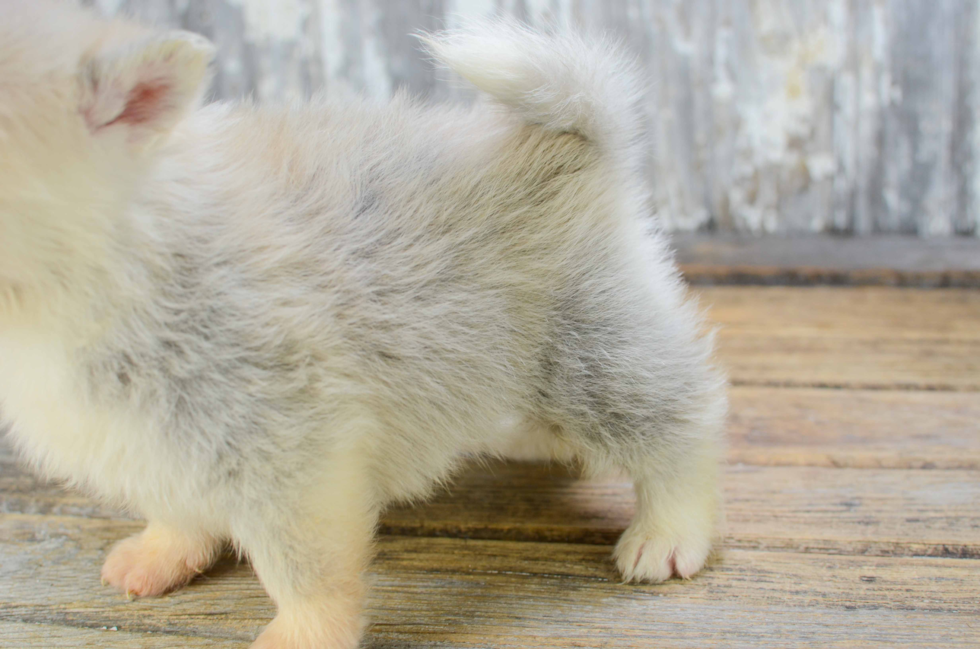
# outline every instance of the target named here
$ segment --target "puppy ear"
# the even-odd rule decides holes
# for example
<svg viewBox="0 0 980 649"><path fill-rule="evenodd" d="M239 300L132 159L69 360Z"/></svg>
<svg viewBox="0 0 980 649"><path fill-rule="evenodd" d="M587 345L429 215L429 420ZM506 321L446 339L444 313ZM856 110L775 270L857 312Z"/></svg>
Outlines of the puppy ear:
<svg viewBox="0 0 980 649"><path fill-rule="evenodd" d="M157 136L164 135L196 104L210 79L209 67L214 55L214 47L204 38L188 32L174 31L143 39L129 45L98 53L84 64L81 71L81 96L80 111L91 133L98 133L111 127L128 129L127 138L133 144L144 145Z"/></svg>

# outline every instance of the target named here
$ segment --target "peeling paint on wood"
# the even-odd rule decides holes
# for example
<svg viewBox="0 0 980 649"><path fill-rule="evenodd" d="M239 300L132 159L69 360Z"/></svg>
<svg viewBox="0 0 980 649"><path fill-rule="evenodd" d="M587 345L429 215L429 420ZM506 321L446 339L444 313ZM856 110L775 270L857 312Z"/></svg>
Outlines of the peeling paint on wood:
<svg viewBox="0 0 980 649"><path fill-rule="evenodd" d="M457 18L506 13L535 24L560 21L605 31L623 39L646 67L651 88L648 110L651 139L648 168L659 217L668 229L762 232L826 231L852 233L900 232L931 236L980 233L980 129L976 123L980 104L980 0L489 0L80 0L108 14L129 13L154 22L201 32L216 42L221 52L213 96L223 99L250 96L262 102L352 91L382 98L401 88L440 99L468 97L427 65L410 33L454 24Z"/></svg>

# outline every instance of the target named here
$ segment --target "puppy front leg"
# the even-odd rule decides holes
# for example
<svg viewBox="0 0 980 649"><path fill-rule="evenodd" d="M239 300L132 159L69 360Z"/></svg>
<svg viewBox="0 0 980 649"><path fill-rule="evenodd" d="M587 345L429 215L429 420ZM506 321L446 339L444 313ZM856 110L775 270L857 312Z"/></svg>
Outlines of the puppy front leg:
<svg viewBox="0 0 980 649"><path fill-rule="evenodd" d="M114 546L102 568L102 580L129 595L142 596L157 596L183 586L213 563L221 548L221 541L206 533L185 531L158 521L151 521L143 532L125 539Z"/></svg>
<svg viewBox="0 0 980 649"><path fill-rule="evenodd" d="M237 540L249 557L260 580L277 605L277 614L250 649L353 649L358 646L364 625L362 609L365 596L364 573L369 563L377 514L362 476L353 475L349 465L342 470L335 464L324 472L333 475L305 487L292 505L282 505L291 498L277 499L262 515L250 518Z"/></svg>

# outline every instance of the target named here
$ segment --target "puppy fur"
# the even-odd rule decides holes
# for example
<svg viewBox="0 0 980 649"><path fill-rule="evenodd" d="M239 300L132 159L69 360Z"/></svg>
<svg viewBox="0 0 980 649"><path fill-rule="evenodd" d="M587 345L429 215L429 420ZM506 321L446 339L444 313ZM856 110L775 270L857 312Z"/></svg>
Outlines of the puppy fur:
<svg viewBox="0 0 980 649"><path fill-rule="evenodd" d="M208 567L226 542L247 555L279 611L253 648L302 649L356 647L363 629L364 578L378 516L389 503L424 498L468 453L557 458L596 471L622 469L635 481L638 509L613 554L625 580L657 581L696 574L708 554L719 517L717 478L725 395L697 309L687 300L663 237L644 226L647 197L639 174L640 83L630 60L602 41L565 33L545 35L505 22L482 23L422 40L435 60L462 75L490 98L476 107L426 106L402 94L386 105L324 100L283 108L199 104L213 50L201 37L100 20L68 5L38 0L4 0L0 6L0 407L20 451L44 474L62 479L149 519L146 531L117 545L106 561L102 578L132 595L156 595L180 586Z"/></svg>

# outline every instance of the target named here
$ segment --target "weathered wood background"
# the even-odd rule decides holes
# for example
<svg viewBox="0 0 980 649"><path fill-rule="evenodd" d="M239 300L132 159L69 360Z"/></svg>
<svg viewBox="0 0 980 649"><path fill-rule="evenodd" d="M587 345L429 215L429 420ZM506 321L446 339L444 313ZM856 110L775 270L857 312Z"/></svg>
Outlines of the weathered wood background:
<svg viewBox="0 0 980 649"><path fill-rule="evenodd" d="M442 99L461 96L422 59L410 32L452 25L456 17L506 12L533 23L557 20L603 29L623 38L645 64L652 89L648 104L651 137L649 173L660 218L670 229L769 232L913 233L926 236L980 233L980 127L980 26L976 0L83 0L106 13L128 12L156 22L201 32L215 41L221 52L214 92L219 99L250 95L261 101L307 96L323 88L331 94L352 91L383 97L402 87Z"/></svg>

